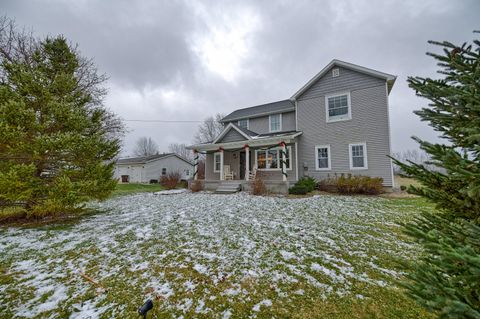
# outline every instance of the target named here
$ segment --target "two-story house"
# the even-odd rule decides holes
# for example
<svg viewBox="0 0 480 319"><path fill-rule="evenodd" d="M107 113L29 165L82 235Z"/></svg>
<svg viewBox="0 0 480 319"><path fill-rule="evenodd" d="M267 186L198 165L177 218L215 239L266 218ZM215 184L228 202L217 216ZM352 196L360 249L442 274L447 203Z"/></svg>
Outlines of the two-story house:
<svg viewBox="0 0 480 319"><path fill-rule="evenodd" d="M392 161L387 157L391 152L388 97L396 78L392 75L338 60L332 60L329 64L288 99L276 102L236 110L222 119L225 129L215 140L208 143L189 146L193 151L206 154L205 177L205 188L214 190L231 184L235 188L248 188L248 181L260 171L268 188L273 191L286 192L289 186L303 176L311 176L319 180L336 174L349 173L383 178L385 188L393 186Z"/></svg>

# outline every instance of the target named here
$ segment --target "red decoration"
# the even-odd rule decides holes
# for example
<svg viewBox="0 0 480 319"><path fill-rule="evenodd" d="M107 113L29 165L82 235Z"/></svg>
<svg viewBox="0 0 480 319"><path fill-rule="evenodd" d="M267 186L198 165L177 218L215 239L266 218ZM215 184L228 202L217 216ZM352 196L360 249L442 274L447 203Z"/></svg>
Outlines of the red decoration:
<svg viewBox="0 0 480 319"><path fill-rule="evenodd" d="M249 148L249 145L247 144L246 143L243 147L244 149Z"/></svg>
<svg viewBox="0 0 480 319"><path fill-rule="evenodd" d="M283 141L279 143L280 148L281 147L285 147L286 145L287 144Z"/></svg>

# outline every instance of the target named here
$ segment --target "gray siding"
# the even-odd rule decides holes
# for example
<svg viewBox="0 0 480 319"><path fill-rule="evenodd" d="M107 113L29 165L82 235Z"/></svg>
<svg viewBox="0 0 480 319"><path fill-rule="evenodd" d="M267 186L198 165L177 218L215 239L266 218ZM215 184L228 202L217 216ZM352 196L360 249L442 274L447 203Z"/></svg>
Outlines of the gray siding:
<svg viewBox="0 0 480 319"><path fill-rule="evenodd" d="M269 133L269 116L263 116L261 117L249 118L249 130L259 134ZM295 124L295 112L286 112L282 114L282 131L293 131L296 129ZM233 123L237 125L238 121L235 121ZM225 124L228 125L228 123Z"/></svg>
<svg viewBox="0 0 480 319"><path fill-rule="evenodd" d="M299 100L313 98L326 95L326 94L350 90L352 91L372 87L376 87L385 84L385 80L344 68L333 66L329 71L305 92L299 97ZM338 68L340 73L339 77L332 77L332 69Z"/></svg>
<svg viewBox="0 0 480 319"><path fill-rule="evenodd" d="M218 142L216 143L225 143L239 141L246 140L246 138L236 130L234 129L230 129L224 137Z"/></svg>
<svg viewBox="0 0 480 319"><path fill-rule="evenodd" d="M384 178L384 186L392 186L392 168L391 160L386 156L390 154L390 147L388 109L388 99L385 81L345 69L340 69L340 76L332 80L330 71L309 90L303 94L297 105L298 119L298 130L304 133L299 139L299 176L306 175L321 179L335 174L348 173L365 175ZM325 94L334 93L340 91L350 91L352 119L345 121L326 123ZM349 144L366 142L367 150L368 170L350 170L349 159ZM315 171L315 145L330 145L331 151L331 171ZM309 169L304 171L304 165Z"/></svg>

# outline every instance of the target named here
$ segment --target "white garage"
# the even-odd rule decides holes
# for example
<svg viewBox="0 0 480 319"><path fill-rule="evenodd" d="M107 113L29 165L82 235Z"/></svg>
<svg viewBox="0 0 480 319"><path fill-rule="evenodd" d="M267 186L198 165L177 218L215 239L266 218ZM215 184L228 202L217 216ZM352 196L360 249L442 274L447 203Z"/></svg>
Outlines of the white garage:
<svg viewBox="0 0 480 319"><path fill-rule="evenodd" d="M192 178L194 168L192 163L176 154L172 153L165 153L145 157L125 158L120 159L116 162L114 176L119 182L128 183L148 183L152 180L160 180L161 176L167 175L169 173L176 172L180 173L182 180L187 180Z"/></svg>

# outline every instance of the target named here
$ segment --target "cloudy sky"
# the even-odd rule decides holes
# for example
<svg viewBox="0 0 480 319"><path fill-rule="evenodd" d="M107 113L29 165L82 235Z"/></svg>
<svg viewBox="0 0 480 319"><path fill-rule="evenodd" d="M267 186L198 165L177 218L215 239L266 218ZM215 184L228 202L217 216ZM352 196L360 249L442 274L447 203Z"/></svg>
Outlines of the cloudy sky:
<svg viewBox="0 0 480 319"><path fill-rule="evenodd" d="M417 147L409 136L414 135L433 140L436 135L425 123L421 123L411 111L426 105L405 84L408 75L435 76L435 65L433 60L425 55L426 50L439 50L427 44L427 40L447 40L456 43L473 40L472 30L480 30L480 1L425 0L399 1L371 0L331 1L186 1L58 0L41 1L1 0L0 13L15 19L18 25L33 29L37 36L62 34L78 45L85 56L93 57L100 71L109 74L107 106L126 120L152 120L197 121L218 112L226 114L236 109L288 98L334 58L397 75L397 81L390 96L390 109L393 150L398 151ZM127 122L129 132L125 139L123 154L130 155L136 138L149 135L158 143L162 151L166 151L169 143L191 143L198 123L165 123Z"/></svg>

